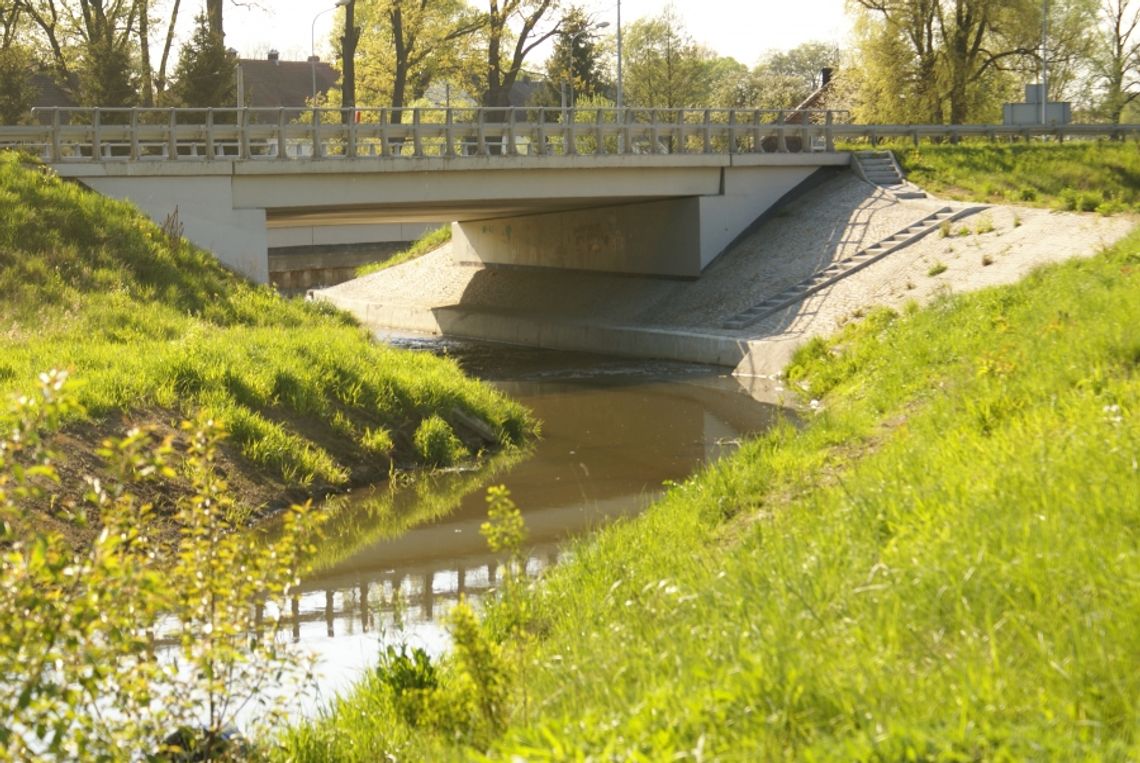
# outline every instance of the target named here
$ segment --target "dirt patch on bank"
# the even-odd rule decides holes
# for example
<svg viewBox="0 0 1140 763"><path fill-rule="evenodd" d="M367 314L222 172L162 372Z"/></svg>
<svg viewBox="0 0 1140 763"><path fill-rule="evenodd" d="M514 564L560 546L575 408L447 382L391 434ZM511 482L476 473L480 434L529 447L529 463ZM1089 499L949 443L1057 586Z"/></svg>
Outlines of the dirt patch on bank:
<svg viewBox="0 0 1140 763"><path fill-rule="evenodd" d="M133 430L143 431L149 449L170 448L164 459L174 474L143 476L129 480L129 491L141 505L150 505L152 522L146 527L149 538L161 546L171 546L177 539L180 528L174 518L180 503L194 493L186 468L189 434L182 426L185 416L174 410L153 408L70 424L47 439L47 449L59 482L39 479L37 492L18 501L21 511L16 522L32 529L61 535L75 548L89 543L103 528L97 505L89 498L96 480L105 490L121 481L101 452ZM224 439L218 446L213 467L217 476L225 481L239 521L251 526L289 506L387 480L393 473L416 469L411 430L392 433L396 446L390 459L363 450L355 442L332 429L329 422L314 416L287 416L282 413L271 418L328 452L349 473L346 483L290 483L271 469L251 462L234 441ZM473 455L497 448L488 425L455 411L444 415L459 438Z"/></svg>

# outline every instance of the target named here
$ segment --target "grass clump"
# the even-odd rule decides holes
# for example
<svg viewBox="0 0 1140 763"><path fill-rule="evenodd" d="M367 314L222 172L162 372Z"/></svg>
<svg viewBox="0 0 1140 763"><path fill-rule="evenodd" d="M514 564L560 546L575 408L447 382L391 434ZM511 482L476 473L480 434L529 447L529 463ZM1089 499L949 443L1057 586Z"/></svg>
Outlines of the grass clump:
<svg viewBox="0 0 1140 763"><path fill-rule="evenodd" d="M508 724L491 739L458 738L422 725L411 730L392 714L367 717L369 753L401 758L580 759L1053 759L1133 760L1140 751L1140 676L1134 666L1140 643L1140 469L1140 339L1140 231L1103 254L1036 272L1019 285L942 298L925 309L874 310L833 337L808 343L788 369L789 380L823 403L802 429L784 424L682 484L637 520L620 523L583 542L511 611L525 611L532 640L514 675ZM362 690L349 700L382 711L392 693ZM364 728L342 715L341 733L360 740ZM321 759L295 750L295 759Z"/></svg>
<svg viewBox="0 0 1140 763"><path fill-rule="evenodd" d="M359 278L410 261L433 251L451 240L451 225L445 225L425 233L406 249L396 253L385 260L360 266L355 271L355 276Z"/></svg>
<svg viewBox="0 0 1140 763"><path fill-rule="evenodd" d="M941 262L937 262L928 269L927 274L930 277L934 277L944 273L948 269L947 265Z"/></svg>
<svg viewBox="0 0 1140 763"><path fill-rule="evenodd" d="M908 179L937 194L951 198L997 203L1017 203L1061 209L1109 214L1140 210L1140 154L1133 143L1104 141L1092 142L1071 141L1064 143L925 145L897 151L897 158Z"/></svg>
<svg viewBox="0 0 1140 763"><path fill-rule="evenodd" d="M449 466L467 456L467 451L448 423L438 415L433 415L420 422L413 438L416 450L423 462L435 466Z"/></svg>
<svg viewBox="0 0 1140 763"><path fill-rule="evenodd" d="M486 386L465 378L453 361L381 347L348 316L322 304L283 299L267 287L254 286L223 269L211 255L163 232L130 206L59 181L47 170L8 152L0 156L0 287L7 299L0 303L0 394L18 391L43 368L62 367L82 382L76 392L82 414L73 414L72 427L87 422L97 430L87 439L99 442L99 428L115 417L162 426L205 409L225 423L231 435L227 448L265 494L253 495L255 506L286 487L319 491L386 476L392 466L423 464L413 438L422 421L453 412L486 422L499 441L485 444L478 433L459 431L476 448L520 443L533 426L525 411Z"/></svg>

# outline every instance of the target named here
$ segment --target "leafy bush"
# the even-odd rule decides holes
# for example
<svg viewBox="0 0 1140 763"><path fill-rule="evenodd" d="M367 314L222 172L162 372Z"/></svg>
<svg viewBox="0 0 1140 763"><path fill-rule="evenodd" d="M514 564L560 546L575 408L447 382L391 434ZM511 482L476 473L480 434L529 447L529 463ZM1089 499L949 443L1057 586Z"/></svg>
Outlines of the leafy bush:
<svg viewBox="0 0 1140 763"><path fill-rule="evenodd" d="M185 422L179 447L137 429L121 439L107 440L99 451L114 478L88 481L86 505L59 505L74 520L94 512L104 527L90 545L73 549L56 533L35 529L28 521L27 502L55 491L62 478L53 468L46 436L71 414L75 404L64 388L65 374L42 374L38 393L21 397L8 419L13 425L0 442L0 607L10 615L0 619L0 697L7 713L0 730L0 758L47 760L124 759L124 751L152 751L177 756L231 750L229 731L239 710L250 702L263 706L267 723L278 717L284 697L267 692L266 675L299 677L302 656L276 641L277 617L261 617L262 607L274 604L284 613L317 520L307 506L295 506L287 513L281 535L274 540L236 531L232 502L216 469L215 453L223 433L213 421ZM188 479L192 489L179 505L177 520L183 528L170 557L156 552L151 505L135 492L142 482L178 471ZM156 636L172 646L155 651Z"/></svg>

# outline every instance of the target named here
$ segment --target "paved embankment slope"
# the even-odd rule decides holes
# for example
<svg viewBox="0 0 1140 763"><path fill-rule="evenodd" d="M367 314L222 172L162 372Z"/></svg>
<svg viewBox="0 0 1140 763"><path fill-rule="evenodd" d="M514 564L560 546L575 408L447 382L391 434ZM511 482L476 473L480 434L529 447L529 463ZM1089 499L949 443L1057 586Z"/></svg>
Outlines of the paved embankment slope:
<svg viewBox="0 0 1140 763"><path fill-rule="evenodd" d="M900 200L846 172L786 206L714 262L699 279L691 281L532 269L486 268L475 262L453 262L449 246L400 266L313 293L356 314L367 325L375 329L430 332L538 346L704 362L736 367L739 374L768 375L780 373L795 347L814 335L830 333L843 321L873 305L899 306L911 298L923 302L943 293L975 289L1015 281L1040 264L1094 253L1130 230L1135 220L997 206L969 215L829 285L798 302L739 329L724 328L741 312L898 232L939 209L959 210L969 206L931 199Z"/></svg>

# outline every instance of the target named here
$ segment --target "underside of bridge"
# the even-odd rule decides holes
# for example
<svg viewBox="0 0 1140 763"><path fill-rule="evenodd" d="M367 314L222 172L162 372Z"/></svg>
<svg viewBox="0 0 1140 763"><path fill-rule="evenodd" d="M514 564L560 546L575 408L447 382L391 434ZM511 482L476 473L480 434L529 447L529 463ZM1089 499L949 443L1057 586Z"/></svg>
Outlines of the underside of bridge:
<svg viewBox="0 0 1140 763"><path fill-rule="evenodd" d="M717 156L692 162L692 157L624 156L607 163L537 163L516 167L465 165L462 170L430 166L411 171L378 170L375 162L316 163L307 172L260 163L222 162L196 167L156 167L104 164L72 175L104 195L130 199L159 223L176 218L189 239L215 253L223 263L256 281L267 282L269 241L302 231L315 242L318 231L337 231L338 241L367 236L385 226L405 226L408 231L427 223L452 222L454 255L460 260L507 266L541 267L694 278L769 209L824 167L847 164L845 154L802 154L753 157Z"/></svg>

